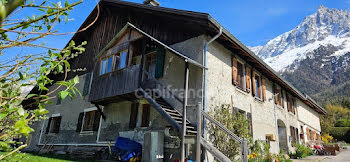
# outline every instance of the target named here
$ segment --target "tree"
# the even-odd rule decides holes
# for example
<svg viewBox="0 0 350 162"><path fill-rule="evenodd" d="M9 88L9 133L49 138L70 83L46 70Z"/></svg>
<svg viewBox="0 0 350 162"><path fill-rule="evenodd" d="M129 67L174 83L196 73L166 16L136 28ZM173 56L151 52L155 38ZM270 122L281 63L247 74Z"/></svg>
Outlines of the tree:
<svg viewBox="0 0 350 162"><path fill-rule="evenodd" d="M85 51L84 46L88 43L85 41L77 44L72 40L64 49L60 49L48 47L43 44L37 44L38 40L42 39L50 35L61 35L70 33L59 33L53 30L56 24L68 22L68 16L73 7L83 2L81 0L70 4L67 0L62 7L61 2L53 3L48 3L47 0L42 0L40 4L33 3L32 1L20 0L0 0L0 151L12 151L5 155L0 155L0 160L4 159L22 148L26 147L27 144L17 143L13 139L22 136L27 136L34 131L30 126L32 122L45 118L46 110L45 105L50 104L50 100L58 97L62 100L67 97L73 97L80 94L75 85L79 83L79 79L77 76L70 80L67 80L67 74L80 69L71 69L69 60L81 54ZM48 51L43 53L33 54L27 53L17 54L9 58L4 56L19 47L23 48L34 47ZM12 19L17 14L26 10L26 9L35 10L40 12L40 14L31 16ZM35 86L36 93L25 95L21 94L24 87ZM21 103L28 100L33 101L29 104L35 105L36 109L26 110ZM63 75L62 79L56 80L51 80L50 75ZM78 32L85 30L93 24L97 19L98 15L93 22ZM57 84L58 88L51 90L47 87ZM9 146L15 143L21 146L15 149ZM59 91L57 96L53 96L53 93ZM99 9L97 5L97 13L99 13Z"/></svg>
<svg viewBox="0 0 350 162"><path fill-rule="evenodd" d="M326 111L327 109L327 114L322 116L320 116L322 133L330 133L331 128L334 127L335 124L337 120L342 119L349 119L350 115L350 109L344 108L343 106L339 105L333 105L329 103L325 107Z"/></svg>
<svg viewBox="0 0 350 162"><path fill-rule="evenodd" d="M215 119L225 126L225 127L238 136L242 138L248 139L249 142L253 141L252 140L251 133L249 129L249 121L246 119L245 114L239 112L235 113L232 110L232 106L230 105L220 105L222 106L218 106L214 109L215 111L210 113ZM213 124L208 123L208 130L209 138L212 143L217 148L224 154L232 160L235 161L235 157L240 154L240 144L237 142L227 134Z"/></svg>

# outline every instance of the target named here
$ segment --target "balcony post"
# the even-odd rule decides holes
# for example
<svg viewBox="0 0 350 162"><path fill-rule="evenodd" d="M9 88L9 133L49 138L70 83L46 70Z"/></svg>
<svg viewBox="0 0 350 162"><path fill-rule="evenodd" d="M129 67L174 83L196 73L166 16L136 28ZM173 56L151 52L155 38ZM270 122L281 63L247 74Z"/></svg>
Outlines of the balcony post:
<svg viewBox="0 0 350 162"><path fill-rule="evenodd" d="M188 92L188 85L189 69L189 65L187 60L185 60L185 73L184 88L185 92L184 93L184 100L182 116L183 116L182 121L182 132L181 149L181 162L185 162L185 147L186 129L186 123L187 119L186 115L186 111L188 96L187 98Z"/></svg>

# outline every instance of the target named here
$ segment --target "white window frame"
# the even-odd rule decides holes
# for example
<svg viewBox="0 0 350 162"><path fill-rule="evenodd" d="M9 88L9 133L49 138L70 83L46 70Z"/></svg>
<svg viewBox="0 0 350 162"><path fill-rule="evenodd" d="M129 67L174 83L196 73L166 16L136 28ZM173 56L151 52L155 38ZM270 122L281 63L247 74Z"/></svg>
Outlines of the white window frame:
<svg viewBox="0 0 350 162"><path fill-rule="evenodd" d="M98 109L95 107L90 107L92 108L88 108L84 109L84 113L82 122L81 125L82 123L80 133L93 133L93 131L84 131L84 127L86 114L88 112L95 111Z"/></svg>
<svg viewBox="0 0 350 162"><path fill-rule="evenodd" d="M57 114L52 114L51 117L52 118L50 123L49 128L48 134L56 134L58 133L51 132L53 128L52 127L53 122L53 118L58 117L62 116L61 115L60 113L55 113Z"/></svg>

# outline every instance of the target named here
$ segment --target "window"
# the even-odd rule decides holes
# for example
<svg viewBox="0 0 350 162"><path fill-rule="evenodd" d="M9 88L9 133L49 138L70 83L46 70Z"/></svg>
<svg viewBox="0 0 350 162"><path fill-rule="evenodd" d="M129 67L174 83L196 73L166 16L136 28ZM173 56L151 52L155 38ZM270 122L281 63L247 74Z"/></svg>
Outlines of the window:
<svg viewBox="0 0 350 162"><path fill-rule="evenodd" d="M113 59L113 57L109 57L107 58L102 60L101 62L100 71L100 75L102 75L108 73L112 71Z"/></svg>
<svg viewBox="0 0 350 162"><path fill-rule="evenodd" d="M49 118L47 127L46 128L46 134L51 133L58 133L60 128L61 118L60 114L54 114Z"/></svg>
<svg viewBox="0 0 350 162"><path fill-rule="evenodd" d="M85 109L85 111L80 113L78 119L77 127L76 132L84 132L97 131L99 126L100 119L101 113L95 108L88 108L90 109Z"/></svg>
<svg viewBox="0 0 350 162"><path fill-rule="evenodd" d="M275 104L280 106L284 107L283 104L283 92L281 88L277 87L278 86L274 84L273 86L274 96Z"/></svg>
<svg viewBox="0 0 350 162"><path fill-rule="evenodd" d="M116 53L115 59L116 57L115 65L115 69L113 70L119 70L125 68L127 65L127 56L128 52L129 51L125 50L121 52L117 54Z"/></svg>
<svg viewBox="0 0 350 162"><path fill-rule="evenodd" d="M141 127L148 127L150 122L150 105L148 104L143 104L142 111L142 116Z"/></svg>
<svg viewBox="0 0 350 162"><path fill-rule="evenodd" d="M292 146L294 147L298 141L298 129L292 126L290 126L290 131L292 139L291 142Z"/></svg>
<svg viewBox="0 0 350 162"><path fill-rule="evenodd" d="M261 77L259 75L255 74L254 78L256 93L256 98L261 99L262 99L262 92L261 81Z"/></svg>
<svg viewBox="0 0 350 162"><path fill-rule="evenodd" d="M237 82L237 87L243 90L245 90L245 74L244 65L242 63L238 62L237 63L237 78L238 84Z"/></svg>
<svg viewBox="0 0 350 162"><path fill-rule="evenodd" d="M293 104L295 104L294 99L291 95L287 94L286 98L287 96L287 106L288 112L292 112L294 115L296 113L295 109L295 105Z"/></svg>

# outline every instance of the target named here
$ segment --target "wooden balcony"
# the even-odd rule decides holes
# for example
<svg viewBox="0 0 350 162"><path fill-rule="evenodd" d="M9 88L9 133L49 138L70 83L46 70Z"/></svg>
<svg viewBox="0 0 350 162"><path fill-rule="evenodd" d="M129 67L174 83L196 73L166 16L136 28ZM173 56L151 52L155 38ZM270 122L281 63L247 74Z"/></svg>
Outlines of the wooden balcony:
<svg viewBox="0 0 350 162"><path fill-rule="evenodd" d="M94 76L92 81L90 93L89 97L89 101L96 102L97 102L115 97L120 95L132 93L139 87L139 82L140 64L136 65L134 65L121 70L112 72L104 75L102 76Z"/></svg>

